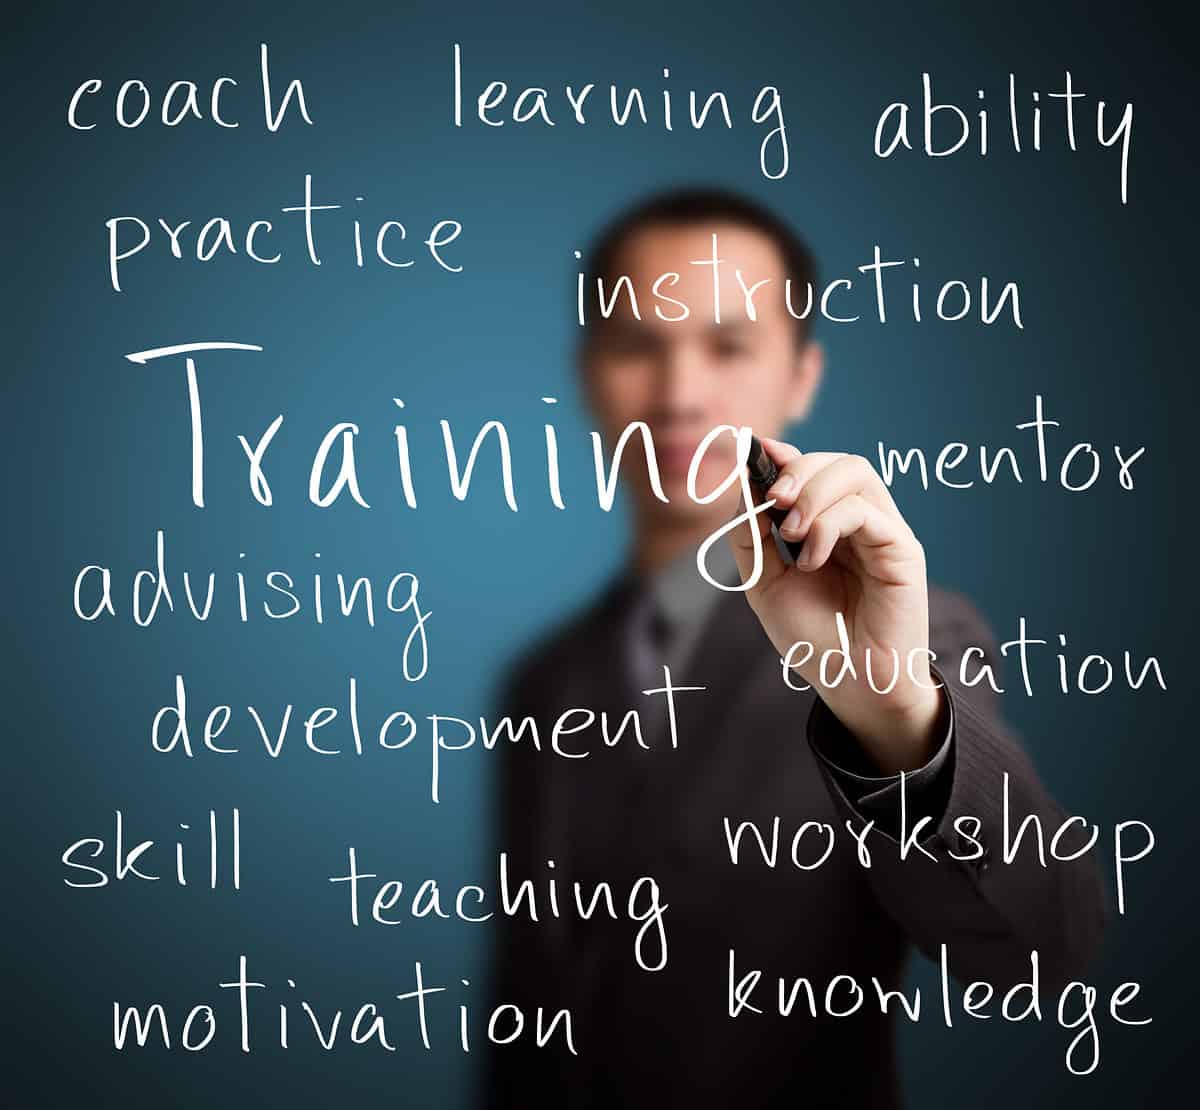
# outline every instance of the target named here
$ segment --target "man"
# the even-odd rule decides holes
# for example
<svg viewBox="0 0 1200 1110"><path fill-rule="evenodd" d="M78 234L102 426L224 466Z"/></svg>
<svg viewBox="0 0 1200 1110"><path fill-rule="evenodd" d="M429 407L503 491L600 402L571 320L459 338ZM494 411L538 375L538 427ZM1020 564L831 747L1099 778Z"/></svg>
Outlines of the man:
<svg viewBox="0 0 1200 1110"><path fill-rule="evenodd" d="M718 305L720 312L655 312L620 296L609 316L593 311L580 356L590 409L611 445L634 420L648 425L665 500L655 494L635 435L621 467L631 493L634 535L628 572L514 670L505 711L548 722L569 705L608 711L615 720L665 680L706 689L676 696L678 748L654 736L645 748L625 741L583 760L548 758L524 743L509 744L502 784L500 843L514 875L543 874L551 859L561 888L653 876L661 886L670 956L661 971L638 967L626 923L604 918L505 922L496 952L495 989L499 1001L571 1012L577 1055L561 1045L495 1048L485 1096L492 1106L895 1106L898 1102L893 1020L875 1003L848 1017L812 1016L802 993L782 1018L776 980L809 979L818 995L839 974L897 989L913 946L936 958L944 943L953 975L1002 985L1029 976L1031 950L1037 950L1043 986L1073 978L1097 948L1104 913L1101 886L1090 858L1042 867L1029 851L1009 865L992 858L1002 836L1004 773L1015 819L1034 813L1052 830L1065 819L1000 721L986 682L967 689L957 683L959 657L975 645L994 663L989 634L968 602L927 586L923 550L873 468L860 457L799 451L774 437L809 411L822 371L822 353L781 296L758 296L749 316L744 286L768 277L774 290L814 280L809 252L784 223L752 202L720 191L686 190L655 197L623 215L602 235L587 263L588 288L656 288L685 305ZM749 590L721 592L697 574L696 548L745 507L737 483L710 504L688 494L688 472L697 444L719 424L754 429L781 472L767 495L784 511L779 537L803 544L794 566L760 514L708 550L709 575L731 587L755 576L754 526L762 540L760 572ZM695 474L697 493L711 491L737 465L735 438L718 435ZM747 833L734 867L727 835L750 820L769 838L776 817L781 825L778 867L767 867ZM740 970L764 969L762 990L737 1017L729 979L732 949ZM845 637L857 677L822 686L818 660ZM838 834L828 858L806 840L793 866L788 846L804 822L823 822ZM905 860L900 854L902 792L907 825L930 818ZM723 266L689 265L711 257L715 233ZM909 662L887 693L892 658ZM865 834L866 867L847 826ZM868 650L876 682L864 676Z"/></svg>

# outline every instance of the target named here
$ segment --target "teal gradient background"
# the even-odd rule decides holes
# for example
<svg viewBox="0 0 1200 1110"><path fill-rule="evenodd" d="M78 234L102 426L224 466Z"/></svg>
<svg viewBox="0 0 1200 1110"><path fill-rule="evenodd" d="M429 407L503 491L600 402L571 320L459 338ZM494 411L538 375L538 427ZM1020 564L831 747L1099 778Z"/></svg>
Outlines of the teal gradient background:
<svg viewBox="0 0 1200 1110"><path fill-rule="evenodd" d="M1041 637L1066 633L1073 652L1160 656L1169 691L1004 700L1043 775L1067 807L1104 825L1137 816L1155 826L1159 846L1131 875L1129 914L1113 923L1098 983L1140 980L1153 1026L1104 1030L1102 1067L1088 1080L1064 1071L1065 1032L1036 1024L902 1027L907 1092L912 1105L1136 1105L1184 1064L1193 1036L1195 894L1194 500L1194 73L1182 29L1143 12L1090 5L638 5L210 5L45 6L9 14L4 49L7 124L5 457L6 760L7 1104L15 1106L470 1105L478 1057L457 1047L457 1001L481 1003L488 928L451 920L351 927L343 888L331 886L353 844L364 869L406 882L493 883L491 755L478 748L445 757L440 805L431 805L424 749L320 758L291 737L278 761L266 758L243 713L229 726L243 753L187 759L150 750L148 724L182 672L193 704L310 709L344 703L348 676L357 676L363 716L485 713L512 653L594 590L623 559L625 518L596 507L585 416L573 387L573 256L608 214L643 191L673 182L721 182L773 204L807 235L829 277L868 261L875 242L892 258L921 257L925 281L986 273L1020 281L1026 329L905 321L821 327L828 379L800 446L872 453L876 442L1018 444L1039 392L1064 441L1147 446L1132 494L1106 479L1081 495L1038 484L896 492L940 583L970 593L1005 639L1023 614ZM587 125L454 129L450 115L452 43L462 43L469 85L631 84L725 90L737 116L732 132ZM982 87L1001 130L1007 73L1028 89L1059 90L1068 67L1085 93L1080 152L1070 153L1048 108L1043 152L1015 156L997 133L989 157L875 159L870 143L878 112L893 99L918 100L923 69L942 96L969 107ZM406 620L237 620L233 571L311 573L317 551L327 575L418 573L429 618L430 674L407 684L399 667ZM237 805L243 817L243 891L127 881L90 892L67 889L60 853L80 837L111 838L117 808L135 837L162 839ZM238 1052L229 981L243 952L272 1000L309 998L321 1013L412 988L412 961L449 990L432 1008L430 1052L408 1022L395 1024L396 1054L343 1043L327 1054L308 1035L279 1050L272 1006L260 1006L261 1048ZM439 219L460 219L465 232L445 253L464 270L355 268L343 220L314 268L279 207L300 202L307 172L319 199L405 222L414 240ZM104 220L117 214L181 220L276 218L285 261L268 267L225 256L201 266L151 248L127 266L125 293L109 288ZM108 97L94 97L95 130L69 130L65 103L82 80L207 81L234 76L241 127L116 128ZM156 529L165 530L168 572L219 575L212 618L200 624L177 609L143 630L122 619L83 624L71 614L72 580L87 563L112 566L120 603L136 570L151 565ZM217 1039L206 1053L111 1049L112 1000L219 1006ZM189 501L188 402L180 364L132 365L125 353L188 340L258 343L264 353L201 356L209 493L204 510ZM520 510L512 514L485 459L466 502L453 499L440 464L442 417L466 438L486 419L503 419L513 438ZM366 512L345 499L326 511L307 502L307 467L326 428L356 421ZM762 178L748 104L763 83L782 89L792 170L778 183ZM257 89L259 43L267 42L278 82L301 77L314 124L264 131ZM1116 152L1094 147L1094 98L1136 103L1128 206L1119 204ZM276 503L265 509L249 497L238 433L254 439L278 413L285 419L268 458ZM551 506L540 469L543 396L555 396L567 511ZM405 508L395 470L395 396L404 399L419 507Z"/></svg>

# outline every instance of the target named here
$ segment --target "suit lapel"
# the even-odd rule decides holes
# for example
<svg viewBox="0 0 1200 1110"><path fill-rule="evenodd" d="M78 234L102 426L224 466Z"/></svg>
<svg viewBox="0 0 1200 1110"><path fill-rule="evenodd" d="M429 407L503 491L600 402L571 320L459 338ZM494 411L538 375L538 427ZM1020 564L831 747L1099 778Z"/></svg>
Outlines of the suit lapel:
<svg viewBox="0 0 1200 1110"><path fill-rule="evenodd" d="M741 593L724 593L713 606L692 655L671 675L672 685L705 687L699 692L684 691L674 696L678 750L671 750L668 729L660 728L651 752L643 753L649 774L642 777L648 792L646 804L661 806L663 798L683 799L698 776L706 771L714 754L720 750L745 682L754 671L769 663L772 649L761 626ZM666 714L665 695L656 695L654 699L640 698L646 708L642 711Z"/></svg>
<svg viewBox="0 0 1200 1110"><path fill-rule="evenodd" d="M742 593L725 593L714 603L692 655L670 678L674 686L703 686L703 691L685 691L674 694L678 750L671 750L665 695L643 696L630 679L624 631L634 590L627 582L616 584L584 628L576 660L568 665L566 704L607 713L613 728L631 708L660 725L649 739L650 750L639 750L630 729L613 749L594 747L586 760L565 759L547 750L544 755L542 808L546 816L544 850L562 876L575 873L574 862L597 859L612 851L633 813L646 831L662 827L657 812L683 803L695 781L711 769L712 759L722 748L745 681L757 669L769 664L774 652Z"/></svg>

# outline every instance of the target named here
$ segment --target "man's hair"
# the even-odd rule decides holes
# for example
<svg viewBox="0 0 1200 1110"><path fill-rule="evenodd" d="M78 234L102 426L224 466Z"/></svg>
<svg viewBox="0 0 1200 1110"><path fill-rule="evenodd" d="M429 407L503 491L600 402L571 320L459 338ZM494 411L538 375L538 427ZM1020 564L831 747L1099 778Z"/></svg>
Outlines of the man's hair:
<svg viewBox="0 0 1200 1110"><path fill-rule="evenodd" d="M633 236L652 227L680 227L726 223L759 232L773 243L782 256L786 276L802 289L809 283L816 284L816 263L813 254L803 239L787 222L766 206L744 195L725 188L688 186L669 189L643 198L621 212L601 230L584 256L583 263L587 295L596 298L598 278L610 283L613 279L617 256ZM810 319L796 320L798 341L803 342L810 332Z"/></svg>

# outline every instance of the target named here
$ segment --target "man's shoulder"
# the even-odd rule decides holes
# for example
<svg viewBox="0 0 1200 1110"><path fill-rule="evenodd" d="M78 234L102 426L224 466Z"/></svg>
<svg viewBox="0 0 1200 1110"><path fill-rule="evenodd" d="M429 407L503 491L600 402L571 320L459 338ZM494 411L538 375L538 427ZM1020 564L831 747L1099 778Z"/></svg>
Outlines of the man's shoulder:
<svg viewBox="0 0 1200 1110"><path fill-rule="evenodd" d="M994 638L988 622L972 599L962 592L930 584L929 591L930 639L935 651L942 645L954 645L975 644L984 648L990 648Z"/></svg>
<svg viewBox="0 0 1200 1110"><path fill-rule="evenodd" d="M559 686L566 674L595 648L597 640L606 629L619 604L623 583L614 579L594 593L565 616L558 618L534 637L506 669L501 685L502 698L509 701L542 688Z"/></svg>

